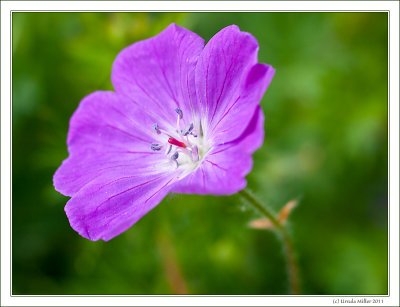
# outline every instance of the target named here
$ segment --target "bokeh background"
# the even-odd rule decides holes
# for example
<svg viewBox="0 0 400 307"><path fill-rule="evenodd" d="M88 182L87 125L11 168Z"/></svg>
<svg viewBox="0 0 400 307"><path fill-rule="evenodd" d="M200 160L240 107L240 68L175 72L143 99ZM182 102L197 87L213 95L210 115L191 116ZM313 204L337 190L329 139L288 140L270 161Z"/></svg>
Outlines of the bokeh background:
<svg viewBox="0 0 400 307"><path fill-rule="evenodd" d="M96 90L111 90L110 73L113 61L120 50L136 41L154 36L172 22L192 30L208 40L223 27L234 23L254 35L260 43L259 61L276 67L276 75L261 103L266 115L266 135L263 147L254 154L254 169L248 176L248 186L258 198L277 211L292 199L300 199L300 203L292 212L289 221L299 264L303 294L386 294L388 273L388 131L387 76L388 30L386 13L12 13L12 82L12 292L16 294L288 294L287 275L281 245L272 231L251 229L247 223L260 216L236 195L223 197L188 195L172 195L126 232L108 242L92 242L81 237L70 228L63 207L68 199L54 191L51 177L67 154L66 139L69 119L83 97Z"/></svg>

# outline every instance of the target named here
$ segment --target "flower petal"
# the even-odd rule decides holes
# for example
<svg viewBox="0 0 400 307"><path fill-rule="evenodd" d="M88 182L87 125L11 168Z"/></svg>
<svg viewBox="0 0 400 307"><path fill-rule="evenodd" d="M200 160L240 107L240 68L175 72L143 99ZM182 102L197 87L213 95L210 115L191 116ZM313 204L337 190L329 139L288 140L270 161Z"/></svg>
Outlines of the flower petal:
<svg viewBox="0 0 400 307"><path fill-rule="evenodd" d="M107 241L118 235L129 228L143 216L160 202L170 190L176 176L174 173L156 173L148 175L134 173L110 180L109 175L105 176L101 176L92 181L83 188L70 199L65 207L65 211L68 217L71 227L82 236L94 241L101 239Z"/></svg>
<svg viewBox="0 0 400 307"><path fill-rule="evenodd" d="M101 175L115 176L115 175L129 170L133 174L137 173L140 168L153 167L159 163L161 163L160 158L161 155L157 155L157 153L146 153L130 152L95 154L81 152L81 154L74 154L69 156L62 164L56 172L53 179L54 185L57 191L67 196L72 196L87 184Z"/></svg>
<svg viewBox="0 0 400 307"><path fill-rule="evenodd" d="M175 108L180 108L183 112L183 120L185 124L192 120L192 116L198 110L194 80L194 71L197 60L204 46L204 40L196 34L174 24L172 24L155 37L135 43L121 51L114 62L112 72L112 82L116 91L128 96L143 108L149 108L160 115L159 123L166 125L170 123L175 123L176 117Z"/></svg>
<svg viewBox="0 0 400 307"><path fill-rule="evenodd" d="M150 145L154 140L155 133L152 127L154 118L142 111L126 97L110 92L96 92L83 99L71 119L67 142L70 155L62 164L55 174L53 179L55 188L64 195L72 196L86 184L101 174L113 172L131 166L137 168L136 164L145 165L157 165L162 155L157 155L150 149Z"/></svg>
<svg viewBox="0 0 400 307"><path fill-rule="evenodd" d="M270 66L263 64L257 64L258 43L252 35L245 32L241 32L237 26L229 26L217 33L208 43L204 49L197 63L195 75L198 101L202 107L202 126L207 138L212 139L215 144L231 141L241 135L270 82L275 70Z"/></svg>
<svg viewBox="0 0 400 307"><path fill-rule="evenodd" d="M201 165L197 170L180 181L173 187L173 192L177 193L194 194L207 194L222 195L233 194L243 189L246 185L246 181L244 177L249 173L252 167L252 153L262 145L264 136L264 116L261 108L257 106L248 126L236 140L217 146L207 155Z"/></svg>

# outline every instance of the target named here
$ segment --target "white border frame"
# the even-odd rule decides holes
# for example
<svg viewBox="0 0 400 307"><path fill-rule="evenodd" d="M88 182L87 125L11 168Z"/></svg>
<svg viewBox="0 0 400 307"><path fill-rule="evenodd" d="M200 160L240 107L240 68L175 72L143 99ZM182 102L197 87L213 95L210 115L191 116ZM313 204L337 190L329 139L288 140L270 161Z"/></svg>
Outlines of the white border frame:
<svg viewBox="0 0 400 307"><path fill-rule="evenodd" d="M384 302L375 304L370 303L352 304L366 306L376 305L387 306L399 306L399 117L399 1L330 1L326 2L314 1L213 1L103 1L98 2L84 1L61 1L57 2L45 1L1 1L1 205L1 306L132 306L255 306L329 306L340 303L341 299L351 300L353 297L355 301L365 298L371 302L374 298ZM11 11L70 11L74 10L97 11L155 11L155 7L159 11L199 11L203 10L224 11L229 7L229 11L284 11L288 8L293 11L389 11L390 15L389 34L390 58L389 127L390 131L389 148L390 165L389 176L390 231L389 296L243 296L54 296L11 296L11 248L11 213L10 209L11 197L11 129L10 125L11 109L11 65L10 61L11 39Z"/></svg>

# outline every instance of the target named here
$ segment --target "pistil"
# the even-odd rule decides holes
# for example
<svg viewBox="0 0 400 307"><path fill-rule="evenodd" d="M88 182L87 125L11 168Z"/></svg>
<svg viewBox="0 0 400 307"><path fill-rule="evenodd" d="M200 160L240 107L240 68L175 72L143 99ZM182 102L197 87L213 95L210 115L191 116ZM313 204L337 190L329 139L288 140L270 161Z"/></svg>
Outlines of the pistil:
<svg viewBox="0 0 400 307"><path fill-rule="evenodd" d="M163 148L165 148L165 154L171 162L175 163L177 168L181 166L188 172L195 169L205 152L202 137L201 139L202 133L198 135L193 122L189 123L182 129L181 125L183 117L183 113L181 109L177 108L174 110L177 114L176 132L171 133L160 128L156 122L153 126L153 128L156 134L159 135L157 143L152 143L150 147L154 151L159 151Z"/></svg>
<svg viewBox="0 0 400 307"><path fill-rule="evenodd" d="M186 145L182 142L179 141L175 139L170 137L168 140L168 144L169 143L176 146L183 148L186 148Z"/></svg>

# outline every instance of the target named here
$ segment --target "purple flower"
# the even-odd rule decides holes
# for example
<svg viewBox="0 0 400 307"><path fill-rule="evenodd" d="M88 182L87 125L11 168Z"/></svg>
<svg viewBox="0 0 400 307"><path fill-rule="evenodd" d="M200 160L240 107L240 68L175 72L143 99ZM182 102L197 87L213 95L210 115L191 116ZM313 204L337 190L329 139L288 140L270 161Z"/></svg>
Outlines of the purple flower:
<svg viewBox="0 0 400 307"><path fill-rule="evenodd" d="M237 26L228 26L215 35L204 48L204 40L193 32L172 24L156 36L134 44L121 51L114 62L111 77L115 92L95 92L84 98L71 118L67 142L69 155L54 175L54 185L57 191L71 197L65 208L71 227L82 236L91 240L110 240L130 227L160 202L169 192L223 195L236 193L246 186L245 176L252 168L252 153L262 145L264 135L263 126L264 117L259 103L274 74L272 66L257 63L258 43L251 34L240 31Z"/></svg>

